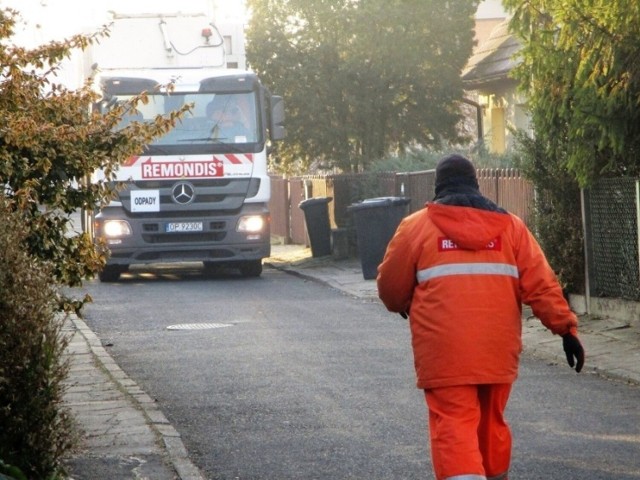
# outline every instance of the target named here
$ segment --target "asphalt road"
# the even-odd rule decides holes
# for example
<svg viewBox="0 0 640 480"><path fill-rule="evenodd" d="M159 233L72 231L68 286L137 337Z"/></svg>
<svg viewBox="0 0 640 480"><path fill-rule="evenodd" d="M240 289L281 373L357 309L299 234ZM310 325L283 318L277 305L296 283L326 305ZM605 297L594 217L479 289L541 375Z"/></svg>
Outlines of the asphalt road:
<svg viewBox="0 0 640 480"><path fill-rule="evenodd" d="M199 268L140 269L113 284L88 283L84 288L95 300L85 311L86 322L97 333L121 368L158 402L163 413L179 431L194 463L211 479L403 479L432 479L426 434L426 413L422 392L415 388L407 322L386 312L379 303L352 298L320 284L267 268L260 279L245 279L232 274L205 277ZM623 480L640 478L640 388L570 371L568 367L525 357L509 406L509 419L515 437L511 479Z"/></svg>

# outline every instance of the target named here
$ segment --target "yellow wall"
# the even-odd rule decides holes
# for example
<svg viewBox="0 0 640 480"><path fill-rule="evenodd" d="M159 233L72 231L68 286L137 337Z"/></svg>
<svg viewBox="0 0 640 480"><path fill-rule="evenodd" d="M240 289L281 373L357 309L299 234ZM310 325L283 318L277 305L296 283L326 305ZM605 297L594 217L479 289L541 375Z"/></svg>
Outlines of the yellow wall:
<svg viewBox="0 0 640 480"><path fill-rule="evenodd" d="M512 146L512 136L511 129L530 131L529 121L526 110L526 106L513 87L506 87L492 92L488 91L479 93L478 100L483 107L484 143L490 152L501 154L509 150Z"/></svg>
<svg viewBox="0 0 640 480"><path fill-rule="evenodd" d="M491 120L490 135L491 133L490 151L494 153L501 154L505 152L506 148L506 134L505 111L504 107L493 107L491 110Z"/></svg>

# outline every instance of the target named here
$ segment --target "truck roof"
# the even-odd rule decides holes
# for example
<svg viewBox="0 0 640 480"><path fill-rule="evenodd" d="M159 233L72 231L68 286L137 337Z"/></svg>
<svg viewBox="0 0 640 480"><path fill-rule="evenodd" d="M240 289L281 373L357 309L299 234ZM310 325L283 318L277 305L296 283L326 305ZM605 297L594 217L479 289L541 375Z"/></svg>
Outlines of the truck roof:
<svg viewBox="0 0 640 480"><path fill-rule="evenodd" d="M256 81L256 77L254 73L248 71L237 69L203 68L180 68L176 69L162 68L156 69L147 68L143 69L117 69L100 71L96 76L97 80L111 78L147 79L154 80L157 84L164 85L174 82L175 87L175 91L191 91L198 90L203 79L213 78L220 79L236 79L240 82L244 80L248 83L252 83Z"/></svg>
<svg viewBox="0 0 640 480"><path fill-rule="evenodd" d="M114 13L112 21L108 26L109 35L91 47L87 54L92 64L96 62L101 69L138 68L197 68L203 66L222 69L226 66L224 38L213 22L205 14L162 14L124 15Z"/></svg>

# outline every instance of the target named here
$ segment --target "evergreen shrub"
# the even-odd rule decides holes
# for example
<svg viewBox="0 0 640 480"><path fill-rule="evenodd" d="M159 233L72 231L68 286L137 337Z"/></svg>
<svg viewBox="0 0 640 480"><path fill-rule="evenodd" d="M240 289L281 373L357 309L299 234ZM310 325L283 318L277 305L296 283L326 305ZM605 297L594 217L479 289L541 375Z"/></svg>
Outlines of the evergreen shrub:
<svg viewBox="0 0 640 480"><path fill-rule="evenodd" d="M411 172L435 169L438 161L447 154L454 153L462 154L471 160L477 168L517 168L517 159L516 155L512 153L498 154L490 153L485 150L472 151L453 147L449 149L443 150L413 149L402 155L385 157L372 163L367 172Z"/></svg>
<svg viewBox="0 0 640 480"><path fill-rule="evenodd" d="M28 233L21 215L9 209L5 200L0 193L0 353L0 449L0 465L4 465L4 471L22 472L27 479L54 479L63 474L62 458L73 447L76 436L70 411L63 406L64 380L68 372L68 359L62 357L68 341L62 329L63 320L57 312L57 294L50 268L29 253L24 241Z"/></svg>
<svg viewBox="0 0 640 480"><path fill-rule="evenodd" d="M532 138L522 131L517 133L518 151L521 155L520 166L526 177L533 183L536 193L533 219L533 231L565 291L579 294L584 293L585 286L584 241L581 212L580 187L574 175L570 174L566 167L566 153L559 147L551 146L545 141L538 138Z"/></svg>

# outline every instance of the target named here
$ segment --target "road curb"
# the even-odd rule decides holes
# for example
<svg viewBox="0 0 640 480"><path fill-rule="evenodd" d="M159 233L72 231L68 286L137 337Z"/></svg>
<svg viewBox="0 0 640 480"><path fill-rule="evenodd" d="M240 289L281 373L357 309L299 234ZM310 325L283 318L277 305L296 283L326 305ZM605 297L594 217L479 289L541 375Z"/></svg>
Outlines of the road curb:
<svg viewBox="0 0 640 480"><path fill-rule="evenodd" d="M147 420L147 424L161 440L168 457L180 480L205 480L205 478L197 467L188 459L188 453L182 441L179 433L170 423L152 398L148 395L121 369L102 345L100 340L84 321L75 315L71 315L70 319L76 330L85 340L95 358L105 370L117 387L127 396L134 406L142 411Z"/></svg>
<svg viewBox="0 0 640 480"><path fill-rule="evenodd" d="M362 273L359 267L336 272L336 266L325 268L319 267L313 268L297 266L285 261L273 260L267 260L264 264L269 267L286 273L308 281L313 281L337 290L347 295L367 301L374 301L379 302L375 281L368 283L361 278ZM338 279L346 273L351 275L350 280L342 282ZM353 281L354 276L358 279Z"/></svg>

